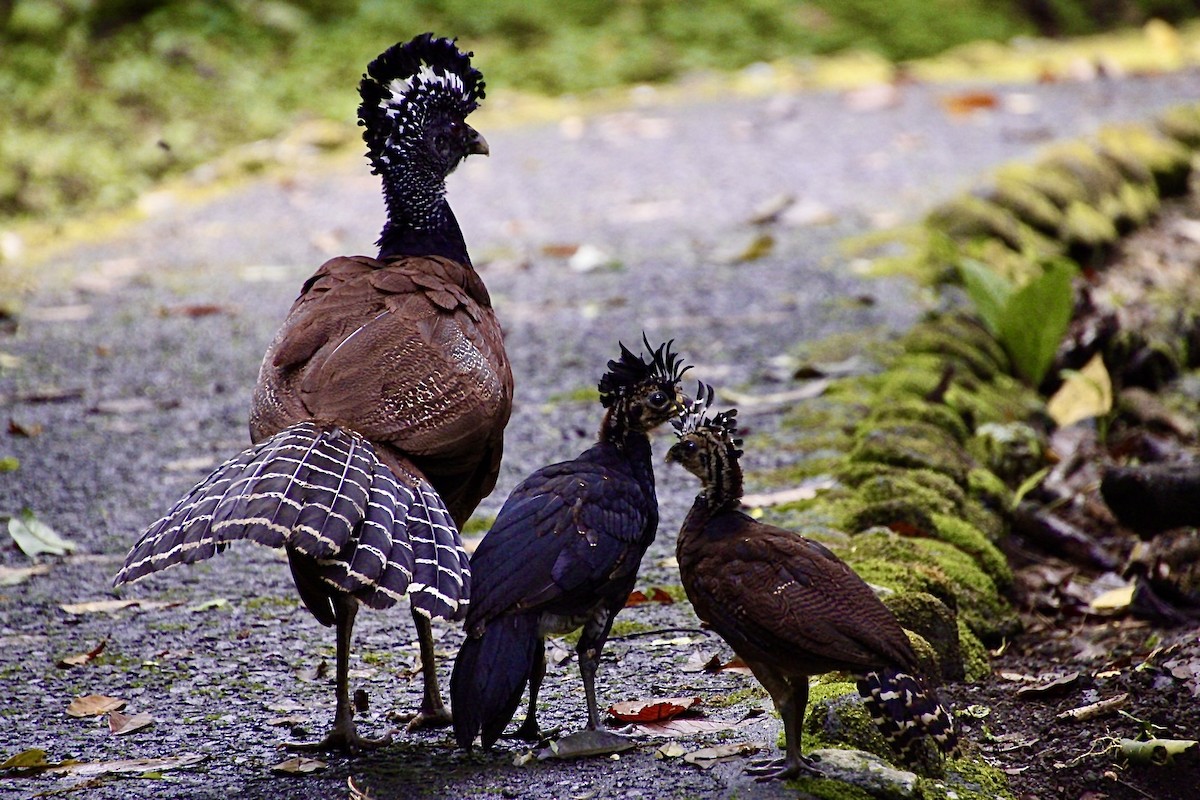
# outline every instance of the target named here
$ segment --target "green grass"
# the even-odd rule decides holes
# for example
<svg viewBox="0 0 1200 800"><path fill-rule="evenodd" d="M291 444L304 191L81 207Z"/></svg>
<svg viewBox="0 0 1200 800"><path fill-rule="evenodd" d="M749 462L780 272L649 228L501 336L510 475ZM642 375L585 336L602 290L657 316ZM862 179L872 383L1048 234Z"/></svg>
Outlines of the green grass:
<svg viewBox="0 0 1200 800"><path fill-rule="evenodd" d="M927 56L967 41L1038 33L1039 25L1025 14L1021 0L822 0L802 3L791 0L627 0L415 0L405 3L380 0L16 0L0 3L0 93L7 109L0 119L4 169L0 170L0 224L22 219L60 219L80 211L122 207L163 177L179 174L239 144L278 135L306 117L352 123L356 102L354 88L367 62L390 44L426 30L459 37L465 47L475 50L490 87L553 95L634 83L666 81L693 70L734 70L751 63L834 52L845 48L870 49L893 61ZM1181 0L1054 0L1051 27L1068 34L1142 20L1151 12L1169 18L1197 13L1195 4Z"/></svg>

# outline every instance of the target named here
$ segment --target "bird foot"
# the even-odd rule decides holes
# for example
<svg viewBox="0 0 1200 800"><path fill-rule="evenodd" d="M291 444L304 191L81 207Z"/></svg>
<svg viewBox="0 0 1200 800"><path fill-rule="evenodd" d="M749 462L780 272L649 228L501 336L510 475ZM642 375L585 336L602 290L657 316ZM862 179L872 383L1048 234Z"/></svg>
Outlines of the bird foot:
<svg viewBox="0 0 1200 800"><path fill-rule="evenodd" d="M510 739L518 739L527 742L537 743L557 735L561 729L554 729L550 731L544 731L539 727L535 721L531 724L528 718L517 729L510 734L502 734L501 738Z"/></svg>
<svg viewBox="0 0 1200 800"><path fill-rule="evenodd" d="M392 742L393 732L389 731L384 736L377 738L366 738L358 735L355 726L352 724L348 726L335 726L324 739L317 742L283 742L283 747L289 750L307 752L341 751L349 755L353 755L386 746Z"/></svg>
<svg viewBox="0 0 1200 800"><path fill-rule="evenodd" d="M394 717L397 721L406 722L406 732L412 732L423 729L449 727L452 723L452 717L450 712L444 705L434 709L427 709L423 708L412 714L404 715L398 715Z"/></svg>
<svg viewBox="0 0 1200 800"><path fill-rule="evenodd" d="M778 758L776 759L767 759L754 762L746 769L747 774L754 776L757 782L763 782L796 778L802 774L817 775L823 775L822 771L810 759L800 758L790 760L786 758Z"/></svg>

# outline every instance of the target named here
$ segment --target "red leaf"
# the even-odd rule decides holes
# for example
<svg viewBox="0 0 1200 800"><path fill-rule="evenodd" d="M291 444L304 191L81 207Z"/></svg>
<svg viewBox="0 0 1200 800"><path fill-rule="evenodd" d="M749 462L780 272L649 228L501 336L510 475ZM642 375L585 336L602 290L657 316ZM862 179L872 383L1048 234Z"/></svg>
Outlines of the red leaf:
<svg viewBox="0 0 1200 800"><path fill-rule="evenodd" d="M676 697L639 701L624 701L615 704L608 709L609 714L619 721L641 723L657 723L672 719L701 702L700 697Z"/></svg>

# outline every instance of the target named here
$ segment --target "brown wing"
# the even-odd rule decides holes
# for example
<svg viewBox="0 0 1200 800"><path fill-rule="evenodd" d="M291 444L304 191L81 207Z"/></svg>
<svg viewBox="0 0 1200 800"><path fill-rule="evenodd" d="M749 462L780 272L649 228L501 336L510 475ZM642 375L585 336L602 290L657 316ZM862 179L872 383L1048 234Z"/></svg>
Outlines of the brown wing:
<svg viewBox="0 0 1200 800"><path fill-rule="evenodd" d="M889 665L911 667L915 659L906 635L889 610L851 569L821 545L791 532L765 525L739 514L736 534L706 539L696 564L690 565L684 582L699 614L747 660L763 661L781 669L813 674L839 669L857 671Z"/></svg>
<svg viewBox="0 0 1200 800"><path fill-rule="evenodd" d="M403 452L447 494L468 494L470 508L493 487L499 462L503 428L511 410L512 380L500 329L481 284L471 269L442 258L407 257L384 263L367 257L332 258L308 281L263 361L251 422L252 434L257 440L299 420L314 420L348 426L374 443Z"/></svg>

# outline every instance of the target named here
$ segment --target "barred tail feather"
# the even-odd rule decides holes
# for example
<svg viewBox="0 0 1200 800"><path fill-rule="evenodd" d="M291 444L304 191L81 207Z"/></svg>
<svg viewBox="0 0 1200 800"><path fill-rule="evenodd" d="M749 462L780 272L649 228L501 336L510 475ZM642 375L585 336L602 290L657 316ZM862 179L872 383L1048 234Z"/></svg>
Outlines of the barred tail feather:
<svg viewBox="0 0 1200 800"><path fill-rule="evenodd" d="M465 611L469 576L461 569L445 575L434 565L418 562L416 555L425 549L444 550L455 556L454 564L467 563L458 533L440 497L414 467L397 472L380 460L374 447L358 434L339 428L324 429L312 423L301 422L252 447L221 465L176 503L169 513L147 529L128 555L113 585L132 582L170 566L207 559L233 541L247 539L269 547L284 547L316 560L322 580L376 608L388 607L412 592L414 605L431 616L452 617ZM437 589L434 599L427 598L429 585Z"/></svg>
<svg viewBox="0 0 1200 800"><path fill-rule="evenodd" d="M858 690L875 724L902 758L909 761L915 756L914 748L923 737L930 737L941 752L949 756L957 756L959 744L954 724L949 712L932 691L914 676L894 669L886 669L865 674L857 682Z"/></svg>

